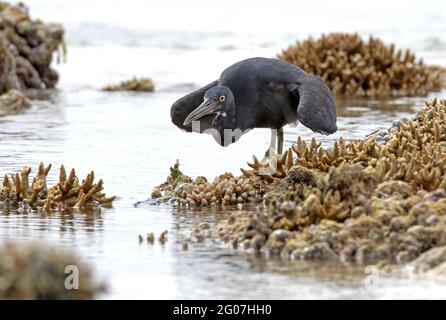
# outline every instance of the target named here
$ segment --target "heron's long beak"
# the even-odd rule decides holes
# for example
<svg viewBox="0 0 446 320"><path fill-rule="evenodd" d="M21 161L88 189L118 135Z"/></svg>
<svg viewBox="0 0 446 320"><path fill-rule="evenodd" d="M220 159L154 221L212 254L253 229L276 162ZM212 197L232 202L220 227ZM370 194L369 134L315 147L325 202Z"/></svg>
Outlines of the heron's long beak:
<svg viewBox="0 0 446 320"><path fill-rule="evenodd" d="M201 118L204 116L214 113L218 112L218 105L216 101L211 99L205 99L202 104L201 104L193 111L188 115L183 124L185 126L186 126L192 123L192 122Z"/></svg>

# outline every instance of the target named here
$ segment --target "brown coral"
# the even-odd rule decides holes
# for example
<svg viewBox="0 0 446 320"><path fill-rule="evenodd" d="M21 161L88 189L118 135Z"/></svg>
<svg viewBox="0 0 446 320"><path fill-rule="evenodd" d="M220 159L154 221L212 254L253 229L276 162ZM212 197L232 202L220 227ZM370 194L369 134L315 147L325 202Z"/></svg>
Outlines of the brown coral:
<svg viewBox="0 0 446 320"><path fill-rule="evenodd" d="M103 188L103 183L102 179L95 183L94 180L94 172L89 173L81 183L76 175L74 169L71 170L68 176L63 165L60 167L59 182L52 187L48 188L46 181L47 175L51 168L51 164L45 167L42 162L30 186L29 181L29 175L32 169L27 167L20 172L10 176L4 175L3 185L0 189L0 201L9 205L29 207L33 209L42 209L47 212L69 208L75 208L81 211L102 207L107 207L111 205L115 197L108 197L102 192Z"/></svg>
<svg viewBox="0 0 446 320"><path fill-rule="evenodd" d="M13 114L18 114L31 107L31 101L24 95L20 92L15 90L10 90L10 91L0 96L0 116L3 116Z"/></svg>
<svg viewBox="0 0 446 320"><path fill-rule="evenodd" d="M1 1L0 6L0 93L6 92L12 89L17 90L23 90L29 88L37 89L48 88L53 88L58 80L58 73L50 67L54 51L62 50L65 55L65 48L63 36L65 32L60 24L45 24L39 20L32 20L29 15L28 9L24 4L20 3L13 5Z"/></svg>
<svg viewBox="0 0 446 320"><path fill-rule="evenodd" d="M26 245L20 245L9 243L0 246L0 299L92 299L98 294L104 292L106 288L104 284L94 279L91 268L70 252L63 250L51 248L36 244ZM68 278L68 284L73 286L79 284L78 288L70 290L66 286L67 278L70 274L74 274L76 270L78 277L72 284Z"/></svg>
<svg viewBox="0 0 446 320"><path fill-rule="evenodd" d="M130 91L149 92L153 92L155 89L155 85L151 79L147 78L133 78L133 79L125 81L122 82L116 85L111 85L107 86L102 89L104 91Z"/></svg>
<svg viewBox="0 0 446 320"><path fill-rule="evenodd" d="M278 155L273 148L269 148L269 156L261 161L258 160L256 156L253 156L253 163L246 163L253 169L250 171L241 168L242 173L247 177L257 176L262 178L270 182L274 181L274 178L283 178L287 176L288 172L293 166L293 161L292 157L291 150L286 150L282 155Z"/></svg>
<svg viewBox="0 0 446 320"><path fill-rule="evenodd" d="M198 177L194 180L182 173L179 169L179 161L171 169L171 173L165 182L152 191L152 198L161 198L165 201L169 201L176 206L205 206L215 204L223 204L227 205L253 201L256 194L256 188L260 188L259 181L254 177L236 177L229 173L221 175L209 183L205 177Z"/></svg>
<svg viewBox="0 0 446 320"><path fill-rule="evenodd" d="M418 60L409 50L396 50L393 44L387 45L377 38L371 37L365 42L358 34L332 33L317 39L311 38L288 48L279 54L278 58L294 64L308 72L319 76L325 81L335 94L348 96L383 97L408 96L425 96L430 92L439 90L444 86L445 71L439 67L425 65L422 60Z"/></svg>

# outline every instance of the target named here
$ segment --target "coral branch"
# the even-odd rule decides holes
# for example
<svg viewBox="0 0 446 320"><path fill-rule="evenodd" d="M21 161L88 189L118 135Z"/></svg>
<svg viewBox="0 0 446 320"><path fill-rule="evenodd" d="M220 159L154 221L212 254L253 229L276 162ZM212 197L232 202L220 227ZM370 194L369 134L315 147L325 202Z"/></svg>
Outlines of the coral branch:
<svg viewBox="0 0 446 320"><path fill-rule="evenodd" d="M110 206L116 197L108 197L102 192L103 188L103 179L94 184L94 172L92 171L80 185L73 168L70 172L70 174L67 178L65 167L62 164L59 174L59 181L56 185L49 188L47 186L47 176L51 168L51 164L45 167L43 163L40 163L37 173L29 187L29 175L32 169L25 167L20 174L11 175L11 180L6 174L3 181L3 187L0 187L0 201L9 205L30 207L33 209L42 209L47 212L51 212L55 210L61 210L74 207L81 211L98 208L102 206Z"/></svg>

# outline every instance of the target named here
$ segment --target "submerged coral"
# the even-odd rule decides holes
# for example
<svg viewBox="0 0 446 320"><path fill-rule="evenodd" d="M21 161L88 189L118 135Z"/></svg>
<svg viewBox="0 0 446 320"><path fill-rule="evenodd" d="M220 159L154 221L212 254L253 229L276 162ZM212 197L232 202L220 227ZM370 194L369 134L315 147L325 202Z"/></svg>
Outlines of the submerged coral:
<svg viewBox="0 0 446 320"><path fill-rule="evenodd" d="M431 99L413 118L402 121L388 131L386 141L378 144L375 137L348 142L341 138L326 150L314 139L308 144L300 139L282 155L260 161L255 157L250 165L251 170L242 169L243 175L239 177L226 174L216 178L216 184L227 178L242 186L248 178L254 192L249 196L262 202L256 211L233 210L229 217L220 219L214 224L196 225L191 228L194 239L212 236L233 246L254 252L280 256L287 259L340 261L364 264L374 261L382 261L400 263L411 261L431 248L446 245L446 128L446 100ZM174 195L183 176L176 166L165 185ZM202 177L192 181L189 177L186 183L192 189L204 187L213 186ZM227 181L226 187L231 187L230 192L237 192Z"/></svg>
<svg viewBox="0 0 446 320"><path fill-rule="evenodd" d="M20 92L15 90L10 90L10 91L0 96L0 116L3 116L13 114L18 114L31 107L31 101L24 95Z"/></svg>
<svg viewBox="0 0 446 320"><path fill-rule="evenodd" d="M155 86L152 80L148 78L133 78L133 79L121 82L120 84L107 86L102 89L104 91L133 91L148 92L152 92L155 90Z"/></svg>
<svg viewBox="0 0 446 320"><path fill-rule="evenodd" d="M61 25L52 23L46 24L39 20L31 20L28 8L22 3L12 5L5 2L0 2L0 93L6 92L12 89L17 90L23 90L29 88L38 89L49 88L53 88L58 80L58 73L50 67L53 55L58 50L65 54L66 51L64 43L64 31Z"/></svg>
<svg viewBox="0 0 446 320"><path fill-rule="evenodd" d="M332 33L317 39L311 38L288 48L278 55L279 59L295 64L307 72L319 76L325 81L335 94L349 96L383 97L406 96L424 96L433 91L438 91L444 86L445 70L435 66L426 66L422 60L416 59L415 55L408 50L404 52L395 49L393 44L387 45L377 38L371 37L365 42L358 34Z"/></svg>
<svg viewBox="0 0 446 320"><path fill-rule="evenodd" d="M45 247L37 244L25 245L6 243L0 247L0 299L90 299L105 291L105 285L93 279L91 268L71 253L63 250ZM68 277L71 273L74 277L72 282ZM71 289L65 285L72 285L74 289Z"/></svg>
<svg viewBox="0 0 446 320"><path fill-rule="evenodd" d="M47 187L47 175L51 168L51 164L46 167L41 163L30 186L29 181L29 176L31 168L26 167L19 173L14 174L9 177L5 175L3 180L3 184L0 188L0 201L7 205L16 207L21 206L33 209L41 209L47 212L51 212L55 210L63 210L69 208L75 208L81 211L103 207L107 207L111 205L115 197L108 197L102 192L103 188L103 180L94 183L94 172L89 173L81 183L75 173L74 169L71 170L68 176L63 165L60 167L59 182L55 185L51 187Z"/></svg>

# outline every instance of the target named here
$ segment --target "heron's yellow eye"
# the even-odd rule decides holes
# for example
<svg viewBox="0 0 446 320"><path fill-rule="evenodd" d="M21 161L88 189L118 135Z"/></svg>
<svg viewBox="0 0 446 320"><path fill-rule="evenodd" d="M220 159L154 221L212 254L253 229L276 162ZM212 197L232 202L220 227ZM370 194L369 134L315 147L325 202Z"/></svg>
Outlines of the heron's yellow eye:
<svg viewBox="0 0 446 320"><path fill-rule="evenodd" d="M222 94L219 98L219 99L221 102L225 101L225 96L223 95Z"/></svg>

